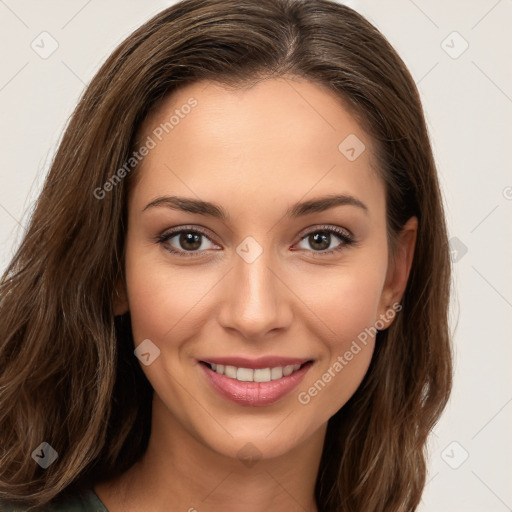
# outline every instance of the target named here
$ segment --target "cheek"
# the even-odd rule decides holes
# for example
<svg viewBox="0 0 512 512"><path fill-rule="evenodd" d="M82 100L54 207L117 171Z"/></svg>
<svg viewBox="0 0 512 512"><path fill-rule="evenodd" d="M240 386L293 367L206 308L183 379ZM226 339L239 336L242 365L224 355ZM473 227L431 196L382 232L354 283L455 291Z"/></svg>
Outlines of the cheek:
<svg viewBox="0 0 512 512"><path fill-rule="evenodd" d="M165 267L157 265L144 265L144 259L139 259L132 265L127 264L127 284L134 338L136 343L142 339L147 338L162 341L166 340L179 339L179 335L201 307L201 302L215 283L214 276L206 274L199 276L197 270L179 271L175 272L165 271Z"/></svg>
<svg viewBox="0 0 512 512"><path fill-rule="evenodd" d="M338 411L356 391L364 377L370 364L374 348L376 331L375 324L378 319L378 309L385 269L382 263L374 262L373 266L359 269L352 267L350 272L337 271L325 280L326 287L317 287L322 281L318 279L303 281L303 296L315 280L317 293L309 295L308 307L314 312L315 326L311 327L322 340L325 353L315 374L302 386L298 393L298 402L307 407L312 407L325 421Z"/></svg>
<svg viewBox="0 0 512 512"><path fill-rule="evenodd" d="M372 265L364 265L333 269L327 274L323 268L319 273L306 275L296 280L297 295L301 296L314 315L314 319L318 326L323 325L322 331L326 331L331 350L341 350L347 342L356 337L362 330L375 324L378 317L378 313L385 273L384 263L374 261Z"/></svg>

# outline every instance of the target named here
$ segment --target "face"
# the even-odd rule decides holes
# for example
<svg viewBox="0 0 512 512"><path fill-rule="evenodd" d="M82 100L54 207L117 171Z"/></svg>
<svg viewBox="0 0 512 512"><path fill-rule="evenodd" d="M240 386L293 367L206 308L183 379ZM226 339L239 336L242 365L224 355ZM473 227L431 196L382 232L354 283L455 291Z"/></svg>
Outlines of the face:
<svg viewBox="0 0 512 512"><path fill-rule="evenodd" d="M145 120L138 139L150 149L137 170L137 178L129 196L125 270L125 280L115 313L130 311L135 345L144 344L147 364L141 366L155 391L154 412L213 451L233 458L250 441L263 457L276 457L293 449L324 427L329 418L342 407L358 388L369 366L375 342L375 328L384 329L392 322L412 257L405 249L403 263L391 264L387 241L385 188L373 165L373 143L337 97L318 85L293 77L262 81L249 88L231 90L212 82L198 82L173 93Z"/></svg>

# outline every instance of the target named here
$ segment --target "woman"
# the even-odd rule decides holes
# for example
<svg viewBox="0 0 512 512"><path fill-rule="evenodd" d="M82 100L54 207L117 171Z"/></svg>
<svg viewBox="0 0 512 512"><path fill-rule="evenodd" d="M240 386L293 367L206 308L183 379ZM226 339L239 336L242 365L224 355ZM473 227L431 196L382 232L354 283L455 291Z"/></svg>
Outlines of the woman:
<svg viewBox="0 0 512 512"><path fill-rule="evenodd" d="M417 508L425 482L425 442L447 401L451 386L451 357L447 323L450 270L445 222L437 175L418 92L408 70L384 37L354 10L327 0L184 0L161 12L126 39L113 53L86 89L66 130L24 238L2 280L0 291L0 496L5 510L206 510L411 511Z"/></svg>

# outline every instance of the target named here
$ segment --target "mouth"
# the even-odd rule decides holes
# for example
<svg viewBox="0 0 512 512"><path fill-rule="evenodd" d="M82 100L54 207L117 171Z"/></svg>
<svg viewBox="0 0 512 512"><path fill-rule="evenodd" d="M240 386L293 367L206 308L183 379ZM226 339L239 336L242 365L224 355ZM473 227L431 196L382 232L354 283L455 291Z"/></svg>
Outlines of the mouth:
<svg viewBox="0 0 512 512"><path fill-rule="evenodd" d="M235 366L231 364L224 364L217 362L201 360L199 365L208 382L217 393L222 397L240 405L253 406L264 406L278 401L290 393L302 380L313 364L314 360L289 360L292 364L262 366L268 361L261 360L242 366Z"/></svg>
<svg viewBox="0 0 512 512"><path fill-rule="evenodd" d="M203 361L199 362L205 365L212 371L218 374L240 382L253 382L264 383L281 379L289 376L298 371L306 365L313 362L310 360L300 364L300 363L263 368L254 368L238 367L231 365L226 365Z"/></svg>

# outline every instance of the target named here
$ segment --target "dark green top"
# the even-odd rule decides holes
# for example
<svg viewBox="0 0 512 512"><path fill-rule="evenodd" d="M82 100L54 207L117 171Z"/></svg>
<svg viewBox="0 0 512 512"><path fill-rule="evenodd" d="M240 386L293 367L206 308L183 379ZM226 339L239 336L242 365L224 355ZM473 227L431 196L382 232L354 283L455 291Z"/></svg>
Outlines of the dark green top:
<svg viewBox="0 0 512 512"><path fill-rule="evenodd" d="M65 500L58 504L52 505L45 508L45 511L52 512L108 512L107 509L93 490L94 489L87 489L77 493L72 497ZM26 507L24 507L9 505L0 500L0 512L22 512L26 510Z"/></svg>

